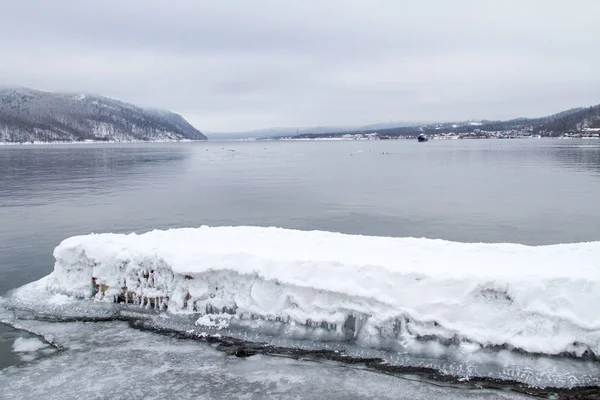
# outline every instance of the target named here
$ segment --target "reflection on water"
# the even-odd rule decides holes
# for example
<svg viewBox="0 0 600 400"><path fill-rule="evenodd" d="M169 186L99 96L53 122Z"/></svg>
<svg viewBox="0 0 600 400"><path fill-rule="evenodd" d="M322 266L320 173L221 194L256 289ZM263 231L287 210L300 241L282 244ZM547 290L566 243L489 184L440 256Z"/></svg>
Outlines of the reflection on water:
<svg viewBox="0 0 600 400"><path fill-rule="evenodd" d="M555 157L567 167L584 171L586 170L600 173L600 143L596 144L588 144L579 142L579 145L572 145L558 146L550 151L550 155ZM593 142L597 142L594 139Z"/></svg>
<svg viewBox="0 0 600 400"><path fill-rule="evenodd" d="M38 201L42 204L71 195L100 194L109 190L115 190L115 186L127 186L146 179L149 174L154 178L161 175L162 168L156 166L180 162L185 158L185 148L174 148L141 147L134 145L130 147L102 146L73 146L53 147L31 146L31 148L12 148L0 149L0 169L2 173L0 191L3 206L21 206L30 201Z"/></svg>

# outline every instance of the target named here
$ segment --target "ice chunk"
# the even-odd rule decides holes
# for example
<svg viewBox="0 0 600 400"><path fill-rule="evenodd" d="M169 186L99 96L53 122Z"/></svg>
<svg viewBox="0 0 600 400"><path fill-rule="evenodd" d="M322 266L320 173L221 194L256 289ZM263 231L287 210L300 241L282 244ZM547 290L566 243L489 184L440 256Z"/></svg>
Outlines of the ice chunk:
<svg viewBox="0 0 600 400"><path fill-rule="evenodd" d="M366 347L401 349L422 348L422 341L432 340L444 344L464 342L463 349L470 353L486 347L501 346L536 353L583 356L600 354L600 248L600 242L531 247L514 244L475 244L423 239L372 237L315 231L310 232L272 228L246 227L203 227L134 234L94 234L66 239L53 251L56 260L54 272L41 284L52 293L107 302L122 302L173 313L196 314L200 325L225 327L227 323L254 330L256 320L267 321L274 334L297 336L307 334L319 339L351 341ZM55 302L61 305L66 301L63 297L55 297ZM203 317L222 314L223 318Z"/></svg>
<svg viewBox="0 0 600 400"><path fill-rule="evenodd" d="M48 344L43 342L36 338L26 338L20 337L16 338L12 346L14 352L34 352L48 347Z"/></svg>

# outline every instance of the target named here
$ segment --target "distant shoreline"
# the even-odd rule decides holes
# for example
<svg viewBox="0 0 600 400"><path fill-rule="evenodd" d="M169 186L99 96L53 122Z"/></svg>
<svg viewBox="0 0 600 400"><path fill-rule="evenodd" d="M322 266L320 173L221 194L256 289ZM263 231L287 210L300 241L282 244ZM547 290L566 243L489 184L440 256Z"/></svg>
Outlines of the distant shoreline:
<svg viewBox="0 0 600 400"><path fill-rule="evenodd" d="M271 142L275 141L292 142L296 141L300 142L309 141L398 141L412 141L416 139L412 137L400 137L387 139L373 138L351 138L335 137L313 138L302 138L286 137L284 138L263 138L241 139L221 139L217 138L204 140L183 139L179 140L146 140L112 141L89 140L81 141L58 141L46 142L42 141L24 142L0 142L0 146L33 146L46 145L50 146L55 145L87 145L110 144L145 144L168 143L194 143L217 142ZM568 140L600 140L600 137L572 137L568 136L550 137L529 137L525 136L523 137L432 137L429 141L476 140L537 140L541 139Z"/></svg>
<svg viewBox="0 0 600 400"><path fill-rule="evenodd" d="M551 137L538 137L525 136L521 137L436 137L428 138L432 141L474 140L538 140L542 139L567 140L577 139L586 140L598 140L600 137L571 137L567 136ZM383 139L379 138L374 139L361 137L362 138L346 138L336 137L314 138L291 138L268 139L261 139L259 140L284 141L391 141L414 141L417 139L413 137L401 137L387 138Z"/></svg>

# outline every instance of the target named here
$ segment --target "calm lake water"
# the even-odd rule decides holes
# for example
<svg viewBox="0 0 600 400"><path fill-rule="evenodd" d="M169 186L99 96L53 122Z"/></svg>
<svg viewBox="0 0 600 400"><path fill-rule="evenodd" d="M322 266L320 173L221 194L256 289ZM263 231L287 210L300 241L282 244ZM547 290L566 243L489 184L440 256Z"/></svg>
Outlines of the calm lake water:
<svg viewBox="0 0 600 400"><path fill-rule="evenodd" d="M192 227L202 225L251 225L276 226L309 230L314 229L373 235L439 238L467 242L514 242L526 244L544 244L600 240L600 140L456 140L422 143L407 141L236 142L178 144L26 146L0 146L0 294L50 273L53 267L52 249L65 237L93 232L140 232L157 228Z"/></svg>
<svg viewBox="0 0 600 400"><path fill-rule="evenodd" d="M33 146L0 146L0 294L50 273L53 267L52 249L65 237L93 232L126 232L205 225L254 225L323 230L372 235L440 238L465 242L514 242L532 245L600 240L600 140L455 140L420 143L409 141L230 142L158 144ZM235 368L248 368L231 361L231 379L219 385L235 384L231 393L245 393L243 387L257 370L267 375L279 368L291 390L306 389L304 399L319 394L319 387L300 383L321 376L323 389L331 381L349 379L370 380L371 394L390 386L389 378L341 369L339 374L319 365L297 373L297 366L259 357L254 366L236 375ZM65 368L59 384L68 387L74 397L96 393L75 390L68 382L76 382L82 370L92 378L99 370L86 366L95 348L89 353L68 353L57 358L50 357L31 367L31 371L16 369L0 375L0 382L11 382L11 398L26 398L37 395L29 380L52 373L59 362ZM491 393L444 389L439 394L434 387L395 381L396 388L385 395L419 398L416 394L449 398L492 398ZM112 324L101 327L110 335L123 335L123 344L138 336L150 343L162 340L166 350L160 357L179 357L172 339L160 339ZM135 367L139 349L106 343L124 354L122 359L106 357L109 373ZM187 344L183 352L187 364L194 365L198 352L209 352L203 369L229 363L205 346ZM61 329L66 345L87 346L77 332L96 329L63 324L59 329L48 323L44 330ZM183 380L163 384L183 385L189 371L177 370ZM346 399L356 388L349 386L337 394ZM139 394L149 398L166 392L146 393L142 384ZM257 394L268 384L257 378ZM143 380L121 384L139 386ZM202 384L193 390L208 390Z"/></svg>

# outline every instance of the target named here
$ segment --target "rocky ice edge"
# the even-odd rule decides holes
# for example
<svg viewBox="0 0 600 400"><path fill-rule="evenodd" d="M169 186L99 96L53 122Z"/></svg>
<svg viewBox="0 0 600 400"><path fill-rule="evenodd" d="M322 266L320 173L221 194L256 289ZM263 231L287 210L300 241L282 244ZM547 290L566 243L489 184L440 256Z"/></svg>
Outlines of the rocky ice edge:
<svg viewBox="0 0 600 400"><path fill-rule="evenodd" d="M531 247L513 244L471 244L425 239L372 237L315 231L310 232L272 228L248 227L202 227L195 229L179 229L141 234L94 234L66 239L53 251L56 260L54 272L36 284L53 293L102 301L119 301L166 310L172 313L198 314L199 325L224 327L234 323L249 329L258 327L257 321L265 321L276 334L325 340L351 340L362 346L393 349L417 347L425 340L462 344L472 347L502 346L534 353L583 355L600 355L600 242Z"/></svg>

